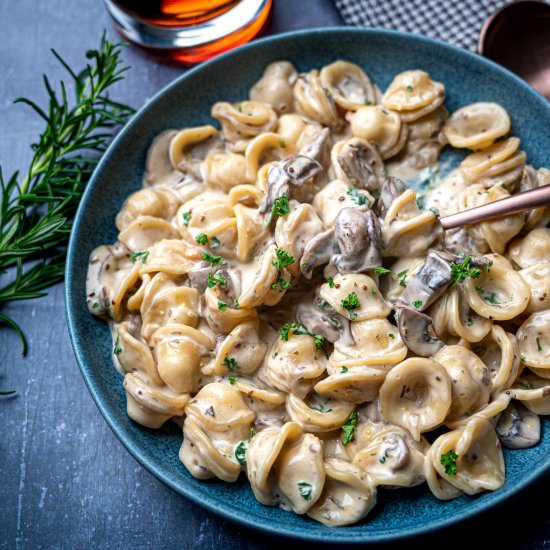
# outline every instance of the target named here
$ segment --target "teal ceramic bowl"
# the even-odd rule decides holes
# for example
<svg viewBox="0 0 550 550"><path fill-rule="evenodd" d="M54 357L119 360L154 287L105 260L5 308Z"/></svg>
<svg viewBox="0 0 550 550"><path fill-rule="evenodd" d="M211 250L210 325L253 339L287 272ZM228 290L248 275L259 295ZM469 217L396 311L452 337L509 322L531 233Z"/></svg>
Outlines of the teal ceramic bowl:
<svg viewBox="0 0 550 550"><path fill-rule="evenodd" d="M499 491L445 502L435 500L425 485L412 489L379 492L379 503L364 522L348 527L332 528L276 508L263 506L255 500L244 475L234 484L217 481L198 481L189 475L177 458L182 433L172 425L158 431L144 429L127 418L121 379L111 364L111 342L107 325L93 318L87 311L85 303L85 283L88 255L99 244L113 242L116 238L114 219L124 200L130 193L140 188L147 148L156 134L169 127L182 127L211 123L210 108L215 101L243 99L268 62L281 59L289 59L302 71L321 66L340 58L358 63L383 90L395 74L407 69L418 68L427 70L435 80L444 82L447 92L446 106L451 110L475 101L497 101L507 109L513 121L513 133L519 137L531 163L537 167L548 163L550 147L550 104L511 73L476 55L427 38L388 31L347 28L326 28L286 34L263 39L219 57L188 72L157 94L121 131L98 166L82 200L70 241L66 277L66 300L69 328L76 356L87 385L104 417L129 452L146 468L170 487L192 501L226 518L266 532L314 541L369 543L387 541L427 532L467 519L507 499L548 470L550 465L549 419L544 421L544 435L540 444L531 450L505 451L507 481Z"/></svg>

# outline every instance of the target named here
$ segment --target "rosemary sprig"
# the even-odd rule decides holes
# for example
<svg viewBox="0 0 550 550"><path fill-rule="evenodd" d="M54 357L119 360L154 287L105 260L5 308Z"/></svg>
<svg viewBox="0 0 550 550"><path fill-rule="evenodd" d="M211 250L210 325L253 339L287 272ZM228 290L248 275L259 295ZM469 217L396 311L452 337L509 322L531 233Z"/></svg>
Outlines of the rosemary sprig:
<svg viewBox="0 0 550 550"><path fill-rule="evenodd" d="M99 159L121 124L125 123L134 111L131 107L112 100L107 91L122 78L128 67L123 66L120 58L121 46L110 42L103 33L98 49L86 52L88 62L83 70L76 74L53 49L53 54L69 73L74 91L74 99L70 100L66 84L61 80L57 92L45 74L43 80L48 98L48 107L43 109L29 99L19 98L15 102L27 104L45 121L45 128L32 148L34 155L22 180L17 171L6 182L0 169L0 274L3 280L0 289L0 307L9 302L38 298L47 294L44 290L63 279L66 247L72 226L72 219L86 185ZM0 321L14 330L20 339L23 355L28 351L23 329L10 317L0 311Z"/></svg>

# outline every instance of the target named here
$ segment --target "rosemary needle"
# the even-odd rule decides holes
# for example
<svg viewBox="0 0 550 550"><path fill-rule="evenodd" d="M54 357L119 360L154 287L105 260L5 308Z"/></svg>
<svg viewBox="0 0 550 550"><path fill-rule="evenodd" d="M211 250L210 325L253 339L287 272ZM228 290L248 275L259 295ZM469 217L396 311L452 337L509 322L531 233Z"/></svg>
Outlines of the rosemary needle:
<svg viewBox="0 0 550 550"><path fill-rule="evenodd" d="M25 174L15 173L6 180L0 167L0 273L2 277L0 287L0 308L8 302L38 298L47 294L45 289L63 279L66 247L72 226L72 219L86 185L97 163L117 130L135 112L131 107L114 101L109 96L108 90L123 77L128 68L122 65L120 57L120 45L111 43L103 33L98 49L86 52L87 63L85 68L76 74L53 49L53 53L71 77L74 97L70 100L65 82L61 81L57 92L44 74L43 80L48 98L48 107L43 109L29 99L19 98L15 102L27 104L45 121L45 128L32 146L33 157ZM20 339L23 356L27 351L27 343L22 329L12 318L0 311L0 321L15 331Z"/></svg>

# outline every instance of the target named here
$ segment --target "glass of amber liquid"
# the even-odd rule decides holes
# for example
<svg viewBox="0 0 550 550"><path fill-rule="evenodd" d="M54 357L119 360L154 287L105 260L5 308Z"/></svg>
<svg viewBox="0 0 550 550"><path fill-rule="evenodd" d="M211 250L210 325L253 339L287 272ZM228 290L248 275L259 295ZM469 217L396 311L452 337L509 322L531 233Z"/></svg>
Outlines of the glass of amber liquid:
<svg viewBox="0 0 550 550"><path fill-rule="evenodd" d="M271 8L272 0L105 0L107 8L119 33L130 42L145 50L150 55L160 61L184 64L195 64L227 50L246 43L257 34L265 22Z"/></svg>

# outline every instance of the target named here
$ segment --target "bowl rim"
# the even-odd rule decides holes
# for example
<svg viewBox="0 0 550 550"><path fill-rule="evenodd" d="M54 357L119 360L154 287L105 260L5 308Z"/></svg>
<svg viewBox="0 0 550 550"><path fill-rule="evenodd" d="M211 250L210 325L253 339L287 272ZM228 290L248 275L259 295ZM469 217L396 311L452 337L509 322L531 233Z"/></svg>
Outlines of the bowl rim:
<svg viewBox="0 0 550 550"><path fill-rule="evenodd" d="M308 532L307 527L287 530L267 522L253 522L247 512L223 503L217 502L206 494L180 484L155 464L155 460L145 456L139 446L134 444L126 432L111 415L104 395L94 384L93 375L88 366L80 342L76 318L76 311L83 298L72 293L76 249L78 245L76 236L81 230L82 220L93 190L104 167L124 137L134 126L138 125L142 115L160 102L168 91L180 85L204 69L226 61L260 45L284 41L298 37L345 34L370 35L386 38L404 39L422 42L437 48L443 48L454 55L458 54L478 65L485 66L511 80L530 94L543 109L550 110L550 103L546 99L519 77L507 69L477 54L436 39L417 34L380 28L367 28L343 26L331 26L291 31L261 38L215 57L190 69L163 87L137 111L118 133L104 153L86 187L76 213L67 251L67 259L65 271L65 311L71 343L79 369L98 409L117 438L137 462L168 487L197 505L225 519L266 534L286 537L309 542L361 544L372 544L390 542L434 533L447 527L454 526L507 501L511 497L522 491L550 470L550 455L545 463L539 463L529 474L513 485L489 494L485 500L472 500L466 509L453 517L430 520L416 526L387 528L375 533L346 532L345 528L334 528L329 531Z"/></svg>

